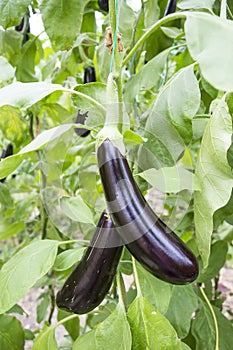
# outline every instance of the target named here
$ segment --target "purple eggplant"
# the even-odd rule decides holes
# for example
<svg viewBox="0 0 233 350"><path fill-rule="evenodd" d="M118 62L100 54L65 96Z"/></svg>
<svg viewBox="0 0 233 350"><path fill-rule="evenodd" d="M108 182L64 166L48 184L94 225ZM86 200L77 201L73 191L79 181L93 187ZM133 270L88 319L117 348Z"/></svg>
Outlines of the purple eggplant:
<svg viewBox="0 0 233 350"><path fill-rule="evenodd" d="M106 12L110 11L109 10L109 0L98 0L98 4L100 9Z"/></svg>
<svg viewBox="0 0 233 350"><path fill-rule="evenodd" d="M1 159L7 158L8 157L12 155L13 155L13 146L12 144L8 144L7 148L2 151ZM0 180L1 183L4 183L6 179L7 178L4 178Z"/></svg>
<svg viewBox="0 0 233 350"><path fill-rule="evenodd" d="M153 211L143 196L134 180L126 158L120 152L109 140L105 140L98 148L97 155L101 179L109 213L114 224L123 241L133 256L150 272L155 276L164 281L175 284L184 284L192 282L197 278L199 269L196 258L193 254L178 236L170 229L166 225Z"/></svg>
<svg viewBox="0 0 233 350"><path fill-rule="evenodd" d="M95 68L93 67L87 67L86 69L85 67L84 74L84 78L83 83L86 84L92 82L96 82L96 77Z"/></svg>
<svg viewBox="0 0 233 350"><path fill-rule="evenodd" d="M82 114L80 111L81 110L78 110L78 114L77 114L75 123L79 124L83 124L84 126L87 116L88 118L88 112ZM85 137L89 135L90 134L90 130L83 128L75 128L74 130L77 135L83 137Z"/></svg>
<svg viewBox="0 0 233 350"><path fill-rule="evenodd" d="M165 10L164 17L170 14L175 12L176 10L176 5L177 1L175 0L168 0L167 6Z"/></svg>
<svg viewBox="0 0 233 350"><path fill-rule="evenodd" d="M109 290L117 270L118 263L122 252L123 244L121 239L115 229L111 219L107 217L106 212L103 212L98 223L92 239L84 255L79 263L65 282L62 288L57 294L56 301L58 307L67 311L82 314L86 313L92 310L100 304Z"/></svg>

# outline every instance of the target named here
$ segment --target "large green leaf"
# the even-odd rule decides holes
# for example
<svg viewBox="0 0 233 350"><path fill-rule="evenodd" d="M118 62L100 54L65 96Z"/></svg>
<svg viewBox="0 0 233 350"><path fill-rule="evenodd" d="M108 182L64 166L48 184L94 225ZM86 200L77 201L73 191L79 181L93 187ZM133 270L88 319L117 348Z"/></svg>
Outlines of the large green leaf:
<svg viewBox="0 0 233 350"><path fill-rule="evenodd" d="M233 178L230 167L227 160L227 151L231 144L232 128L232 124L231 117L228 112L228 108L226 104L223 100L217 100L213 113L207 124L203 137L197 163L195 174L200 190L194 192L194 215L198 248L200 252L205 268L207 265L210 253L210 246L211 236L213 229L213 215L216 210L224 206L230 198L233 184Z"/></svg>
<svg viewBox="0 0 233 350"><path fill-rule="evenodd" d="M58 271L61 271L69 269L71 267L79 261L80 261L86 248L80 247L81 248L73 249L68 249L58 255L55 261L54 267L53 268Z"/></svg>
<svg viewBox="0 0 233 350"><path fill-rule="evenodd" d="M166 316L173 326L178 334L179 338L183 338L187 336L189 332L191 319L192 319L192 315L196 310L198 306L198 298L193 289L192 284L187 286L173 286L171 298L169 306L167 311Z"/></svg>
<svg viewBox="0 0 233 350"><path fill-rule="evenodd" d="M138 263L136 262L138 278L139 280L141 291L143 295L149 302L155 306L158 311L164 314L167 311L171 296L171 285L167 283L160 280L152 275L147 271Z"/></svg>
<svg viewBox="0 0 233 350"><path fill-rule="evenodd" d="M139 175L152 185L152 186L165 193L171 192L176 193L186 189L193 191L194 183L194 175L183 167L179 166L172 167L166 167L159 169L150 169L146 170L138 175Z"/></svg>
<svg viewBox="0 0 233 350"><path fill-rule="evenodd" d="M75 221L81 222L84 223L89 223L94 225L93 215L91 210L90 209L84 202L81 196L78 196L74 197L63 197L60 199L60 203L62 210L66 216Z"/></svg>
<svg viewBox="0 0 233 350"><path fill-rule="evenodd" d="M25 109L29 107L39 101L43 98L55 91L64 90L62 86L58 84L53 84L45 82L25 83L15 82L1 89L0 90L0 106L9 105Z"/></svg>
<svg viewBox="0 0 233 350"><path fill-rule="evenodd" d="M233 74L231 62L228 58L233 56L233 22L229 20L225 20L216 16L205 13L197 12L188 14L185 24L185 31L188 48L192 57L199 63L201 71L205 79L217 89L225 91L233 91Z"/></svg>
<svg viewBox="0 0 233 350"><path fill-rule="evenodd" d="M1 56L0 57L0 84L2 81L6 81L12 79L14 76L15 70L10 63L9 64L5 57Z"/></svg>
<svg viewBox="0 0 233 350"><path fill-rule="evenodd" d="M22 35L14 30L10 30L10 29L5 31L0 29L0 55L5 57L9 63L13 65L13 66L17 65L19 56L21 51L21 49Z"/></svg>
<svg viewBox="0 0 233 350"><path fill-rule="evenodd" d="M16 71L16 77L18 81L25 82L34 82L38 80L36 77L35 72L35 57L37 52L37 48L35 39L25 43L22 48L21 54L19 60Z"/></svg>
<svg viewBox="0 0 233 350"><path fill-rule="evenodd" d="M209 308L206 303L202 302L202 307L193 322L192 329L192 333L196 340L196 349L200 350L204 349L207 350L211 350L215 349L216 337L216 332L213 317ZM218 308L212 306L216 317L218 326L219 334L219 350L228 350L232 348L233 328L231 322L225 318Z"/></svg>
<svg viewBox="0 0 233 350"><path fill-rule="evenodd" d="M166 318L159 313L146 299L141 296L136 298L130 306L127 314L132 334L132 341L133 339L132 348L135 350L147 349L150 350L165 350L163 349L170 350L182 350L181 342L178 338L176 333L174 329Z"/></svg>
<svg viewBox="0 0 233 350"><path fill-rule="evenodd" d="M46 327L46 325L43 331L42 331L36 339L32 347L32 350L58 350L58 346L55 337L55 327Z"/></svg>
<svg viewBox="0 0 233 350"><path fill-rule="evenodd" d="M22 18L26 12L28 7L32 1L33 0L22 0L18 1L17 6L14 0L1 0L0 3L0 25L1 25L5 28L15 25L17 25L21 22Z"/></svg>
<svg viewBox="0 0 233 350"><path fill-rule="evenodd" d="M0 349L3 350L24 350L24 331L20 322L17 318L10 315L0 315Z"/></svg>
<svg viewBox="0 0 233 350"><path fill-rule="evenodd" d="M58 2L55 0L43 0L40 6L40 10L42 14L42 17L46 33L47 33L52 43L57 50L67 50L71 48L78 35L79 35L82 23L84 9L89 0L85 0L81 1L73 0L65 1L67 0L62 0Z"/></svg>
<svg viewBox="0 0 233 350"><path fill-rule="evenodd" d="M193 64L182 69L162 88L155 101L150 112L145 128L145 136L149 139L140 150L139 157L139 165L143 170L151 168L157 168L174 165L174 163L181 155L184 150L184 143L188 143L192 137L192 119L195 115L199 107L200 101L200 93L197 81L193 71Z"/></svg>
<svg viewBox="0 0 233 350"><path fill-rule="evenodd" d="M119 303L111 315L103 321L95 331L96 349L99 350L109 349L114 350L131 350L131 345L132 343L130 329L126 316L125 311L123 305Z"/></svg>
<svg viewBox="0 0 233 350"><path fill-rule="evenodd" d="M10 140L19 147L24 142L26 137L27 137L28 125L20 116L19 110L17 108L7 105L0 108L0 128L2 131L5 137Z"/></svg>
<svg viewBox="0 0 233 350"><path fill-rule="evenodd" d="M4 159L0 162L0 179L5 177L12 173L20 164L23 160L26 154L35 151L44 147L50 142L51 142L60 137L65 133L74 127L73 126L72 124L64 124L53 128L49 130L45 130L40 134L31 142L23 148L21 149L19 153Z"/></svg>
<svg viewBox="0 0 233 350"><path fill-rule="evenodd" d="M213 6L215 2L215 0L180 0L177 5L180 9L184 10L185 9L212 9Z"/></svg>
<svg viewBox="0 0 233 350"><path fill-rule="evenodd" d="M92 330L77 338L78 339L74 342L72 350L97 350L96 344L95 341L95 330ZM101 349L104 350L104 349L105 348Z"/></svg>
<svg viewBox="0 0 233 350"><path fill-rule="evenodd" d="M21 222L8 223L3 221L2 223L0 220L0 240L5 240L9 238L23 230L25 227L25 222L21 221Z"/></svg>
<svg viewBox="0 0 233 350"><path fill-rule="evenodd" d="M145 65L141 68L137 74L133 75L125 85L124 90L124 98L127 103L132 103L136 96L140 90L148 90L154 87L158 88L161 80L161 75L164 69L170 49L167 49L156 56L152 59Z"/></svg>
<svg viewBox="0 0 233 350"><path fill-rule="evenodd" d="M30 291L29 290L35 283L38 280L48 272L53 265L56 257L59 242L51 240L39 240L41 241L36 241L30 244L19 251L9 260L5 263L0 271L0 288L1 292L0 305L0 313L3 313L8 310L19 300Z"/></svg>

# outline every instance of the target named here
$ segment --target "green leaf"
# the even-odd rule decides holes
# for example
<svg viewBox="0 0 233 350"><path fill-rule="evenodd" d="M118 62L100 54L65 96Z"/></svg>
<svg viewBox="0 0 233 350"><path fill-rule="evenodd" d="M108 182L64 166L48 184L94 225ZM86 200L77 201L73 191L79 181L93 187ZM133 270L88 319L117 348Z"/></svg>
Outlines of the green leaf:
<svg viewBox="0 0 233 350"><path fill-rule="evenodd" d="M10 315L0 315L0 349L3 350L24 350L24 331L20 322L17 318Z"/></svg>
<svg viewBox="0 0 233 350"><path fill-rule="evenodd" d="M132 103L140 90L148 90L154 87L158 89L161 82L161 76L165 66L170 49L167 49L162 52L152 59L145 65L141 68L137 74L133 75L125 85L124 90L124 100L128 103Z"/></svg>
<svg viewBox="0 0 233 350"><path fill-rule="evenodd" d="M225 91L233 91L233 77L232 66L229 57L232 57L233 53L233 21L221 19L219 17L208 14L208 13L199 12L197 13L189 13L185 25L185 31L188 48L192 57L199 63L202 74L207 81L217 89Z"/></svg>
<svg viewBox="0 0 233 350"><path fill-rule="evenodd" d="M175 329L177 333L179 338L184 338L188 335L190 327L190 323L192 318L192 315L196 310L198 306L198 298L193 289L193 285L189 285L185 286L173 286L172 293L170 303L168 309L166 313L166 317L170 322Z"/></svg>
<svg viewBox="0 0 233 350"><path fill-rule="evenodd" d="M61 271L67 270L79 261L80 261L86 248L84 248L80 247L82 248L73 249L69 249L59 254L56 259L55 262L54 267L53 265L54 270Z"/></svg>
<svg viewBox="0 0 233 350"><path fill-rule="evenodd" d="M70 0L68 3L66 0L62 0L58 2L55 0L43 0L40 6L40 10L42 14L42 19L44 24L45 30L49 37L56 50L69 50L75 41L80 32L83 16L84 9L89 0L78 1L76 0Z"/></svg>
<svg viewBox="0 0 233 350"><path fill-rule="evenodd" d="M171 287L168 283L164 282L157 278L152 275L147 271L138 263L136 262L138 277L142 294L149 302L155 306L158 311L164 314L167 311L169 304L171 296Z"/></svg>
<svg viewBox="0 0 233 350"><path fill-rule="evenodd" d="M59 242L51 240L41 240L33 242L19 251L9 260L5 263L0 271L0 288L1 292L0 307L0 313L3 313L8 310L19 300L28 293L29 289L35 284L35 282L45 275L53 265L56 257Z"/></svg>
<svg viewBox="0 0 233 350"><path fill-rule="evenodd" d="M124 133L123 138L124 136L124 142L125 144L130 146L139 144L144 142L144 139L139 135L131 130L126 130Z"/></svg>
<svg viewBox="0 0 233 350"><path fill-rule="evenodd" d="M62 197L60 200L60 205L63 212L66 216L75 221L81 222L84 223L89 223L94 225L94 221L92 212L89 207L85 204L81 196L78 196L74 197Z"/></svg>
<svg viewBox="0 0 233 350"><path fill-rule="evenodd" d="M156 346L156 350L164 350L162 349L171 350L182 350L181 342L178 338L176 333L174 329L166 318L155 309L144 297L141 296L136 298L130 306L127 314L129 322L131 329L133 342L131 347L135 350L139 350L144 349L153 350Z"/></svg>
<svg viewBox="0 0 233 350"><path fill-rule="evenodd" d="M135 14L133 10L124 0L120 0L119 3L119 31L122 35L122 39L125 49L131 44L133 38L134 32L132 29L134 25L136 18Z"/></svg>
<svg viewBox="0 0 233 350"><path fill-rule="evenodd" d="M55 327L46 327L46 325L43 331L42 331L36 339L32 347L32 350L58 350L58 346L55 337Z"/></svg>
<svg viewBox="0 0 233 350"><path fill-rule="evenodd" d="M75 341L78 336L79 336L80 328L80 324L79 317L75 317L75 318L69 320L64 323L63 325L73 340ZM72 314L63 310L59 309L58 311L58 315L57 317L58 321L62 320L67 317L71 315Z"/></svg>
<svg viewBox="0 0 233 350"><path fill-rule="evenodd" d="M21 222L9 223L3 221L1 222L0 220L0 240L5 240L9 238L23 230L24 230L25 226L25 222Z"/></svg>
<svg viewBox="0 0 233 350"><path fill-rule="evenodd" d="M228 108L225 102L221 100L217 100L213 113L208 122L202 140L195 173L197 182L200 190L194 192L194 215L198 248L203 261L204 269L207 265L210 253L210 246L211 236L213 229L213 215L216 210L224 206L230 198L233 184L233 178L230 167L227 160L227 151L231 144L232 128L232 124L231 117L228 112Z"/></svg>
<svg viewBox="0 0 233 350"><path fill-rule="evenodd" d="M182 0L177 3L178 8L179 8L183 10L188 9L212 9L213 6L215 2L215 0Z"/></svg>
<svg viewBox="0 0 233 350"><path fill-rule="evenodd" d="M93 82L83 85L77 85L74 90L81 93L86 95L94 99L98 102L104 105L107 101L106 100L106 85L102 83L98 82ZM94 107L92 103L86 99L81 96L80 96L73 94L73 100L75 103L75 105L79 107L79 109L83 110L87 110Z"/></svg>
<svg viewBox="0 0 233 350"><path fill-rule="evenodd" d="M19 56L21 51L22 36L20 33L10 29L6 31L0 29L0 55L5 57L10 64L14 66L17 65Z"/></svg>
<svg viewBox="0 0 233 350"><path fill-rule="evenodd" d="M193 322L192 329L192 333L196 340L196 349L200 349L211 350L215 349L216 333L212 315L208 306L202 301L202 307L201 309L195 318ZM219 332L219 350L227 350L232 348L233 328L231 322L224 317L220 310L212 305L217 320Z"/></svg>
<svg viewBox="0 0 233 350"><path fill-rule="evenodd" d="M9 208L13 208L14 204L14 202L9 189L4 183L0 183L0 202L4 207Z"/></svg>
<svg viewBox="0 0 233 350"><path fill-rule="evenodd" d="M208 265L206 269L202 269L203 265L201 261L199 263L199 267L200 273L198 277L197 282L206 282L217 276L220 270L224 265L226 260L228 250L228 246L227 242L223 241L216 241L211 247L210 257L209 260Z"/></svg>
<svg viewBox="0 0 233 350"><path fill-rule="evenodd" d="M95 330L93 330L86 333L80 337L79 336L75 342L74 342L72 350L97 350L96 344L95 341ZM104 349L105 348L101 349L104 350Z"/></svg>
<svg viewBox="0 0 233 350"><path fill-rule="evenodd" d="M14 0L2 0L0 3L0 25L1 25L5 28L17 25L21 22L22 18L25 14L27 10L27 8L30 4L32 0L21 0L17 3L17 7Z"/></svg>
<svg viewBox="0 0 233 350"><path fill-rule="evenodd" d="M16 77L18 81L25 82L34 82L38 80L36 77L35 72L35 59L37 51L37 47L36 44L35 39L27 42L23 45L16 71Z"/></svg>
<svg viewBox="0 0 233 350"><path fill-rule="evenodd" d="M0 163L0 179L2 179L6 177L10 174L15 170L16 170L19 165L20 165L24 158L24 156L22 155L14 155L3 159Z"/></svg>
<svg viewBox="0 0 233 350"><path fill-rule="evenodd" d="M36 321L37 319L37 323L41 323L44 319L45 320L48 313L48 310L51 300L49 293L50 292L46 292L42 294L41 294L39 298L41 301L39 305L37 305L36 312L37 316Z"/></svg>
<svg viewBox="0 0 233 350"><path fill-rule="evenodd" d="M25 109L31 106L53 92L63 90L62 86L58 84L53 84L46 82L23 83L19 82L15 82L0 89L0 106L9 105L17 107L21 109Z"/></svg>
<svg viewBox="0 0 233 350"><path fill-rule="evenodd" d="M132 342L131 338L130 327L127 320L124 308L122 304L118 304L113 313L100 324L98 328L97 327L95 333L96 349L99 350L107 349L116 350L131 350L131 346Z"/></svg>
<svg viewBox="0 0 233 350"><path fill-rule="evenodd" d="M184 143L188 143L192 137L192 119L195 115L199 107L200 101L200 93L196 77L193 72L193 66L191 65L182 69L171 79L167 83L161 90L152 106L145 128L145 137L149 140L140 148L139 159L139 165L143 170L151 168L157 168L169 166L173 166L175 161L179 158L184 150Z"/></svg>
<svg viewBox="0 0 233 350"><path fill-rule="evenodd" d="M24 142L28 132L28 126L25 120L22 119L20 115L19 110L14 107L7 105L0 108L0 128L2 131L4 136L10 140L18 146L21 146Z"/></svg>
<svg viewBox="0 0 233 350"><path fill-rule="evenodd" d="M192 192L194 184L194 175L190 172L184 168L180 166L175 166L173 167L166 167L159 169L150 169L146 170L138 175L145 179L149 183L156 188L162 192L167 193L171 192L176 193L181 191L187 189Z"/></svg>
<svg viewBox="0 0 233 350"><path fill-rule="evenodd" d="M0 56L0 83L4 81L6 81L12 79L14 76L15 70L12 66L12 65L8 63L8 62L5 57Z"/></svg>

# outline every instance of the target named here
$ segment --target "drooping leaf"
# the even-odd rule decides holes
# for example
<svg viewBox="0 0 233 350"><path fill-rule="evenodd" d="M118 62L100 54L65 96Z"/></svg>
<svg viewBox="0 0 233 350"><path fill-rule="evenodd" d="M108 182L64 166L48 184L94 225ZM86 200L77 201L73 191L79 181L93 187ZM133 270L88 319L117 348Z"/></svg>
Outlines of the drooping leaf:
<svg viewBox="0 0 233 350"><path fill-rule="evenodd" d="M162 52L149 61L148 63L141 68L137 74L133 75L125 85L124 90L124 98L127 103L132 103L135 97L140 90L148 90L154 87L158 88L161 80L161 75L164 69L166 62L170 49L167 49Z"/></svg>
<svg viewBox="0 0 233 350"><path fill-rule="evenodd" d="M88 350L92 349L93 350L97 350L97 349L95 341L95 330L92 330L77 338L78 339L74 342L72 350Z"/></svg>
<svg viewBox="0 0 233 350"><path fill-rule="evenodd" d="M48 309L50 304L51 299L50 298L49 292L44 292L46 293L41 294L39 298L40 302L37 306L36 310L37 318L36 317L37 323L41 323L44 319L45 320L48 313Z"/></svg>
<svg viewBox="0 0 233 350"><path fill-rule="evenodd" d="M212 8L214 4L215 0L182 0L178 2L177 6L181 9L183 10L188 9L212 9Z"/></svg>
<svg viewBox="0 0 233 350"><path fill-rule="evenodd" d="M142 294L150 303L154 305L157 310L163 314L167 311L169 304L171 296L171 287L168 283L164 282L157 278L152 275L147 271L138 263L136 262L138 277Z"/></svg>
<svg viewBox="0 0 233 350"><path fill-rule="evenodd" d="M35 39L27 42L23 45L16 71L16 77L18 81L25 82L35 82L39 79L36 78L35 69L35 57L37 52L37 48L36 44Z"/></svg>
<svg viewBox="0 0 233 350"><path fill-rule="evenodd" d="M166 349L167 350L181 350L182 348L181 342L178 338L176 333L174 329L166 318L155 309L144 297L141 296L136 298L130 306L127 315L131 329L132 335L132 349L137 350L146 349L151 350L155 349L160 350Z"/></svg>
<svg viewBox="0 0 233 350"><path fill-rule="evenodd" d="M202 307L193 322L192 329L192 333L196 340L196 348L199 349L211 350L215 349L216 339L216 332L212 314L209 308L206 303L202 302ZM219 332L219 350L226 350L231 349L232 345L233 333L233 328L231 322L221 313L219 309L214 306L212 306L217 319L217 323Z"/></svg>
<svg viewBox="0 0 233 350"><path fill-rule="evenodd" d="M213 229L213 215L216 210L224 206L230 198L233 184L233 178L230 167L227 160L227 151L231 144L232 126L231 117L228 112L228 108L225 102L219 99L208 122L203 136L197 163L195 175L200 190L194 192L194 215L198 247L203 261L204 269L207 265L210 253L210 242Z"/></svg>
<svg viewBox="0 0 233 350"><path fill-rule="evenodd" d="M217 89L225 91L233 91L233 77L232 66L229 57L232 57L233 53L233 25L232 21L223 19L203 12L193 12L188 14L185 24L185 31L188 48L192 57L199 63L202 74L207 81Z"/></svg>
<svg viewBox="0 0 233 350"><path fill-rule="evenodd" d="M89 207L85 204L83 200L80 196L75 196L77 197L62 197L60 200L60 205L64 214L68 216L72 220L84 223L89 223L94 225L93 215Z"/></svg>
<svg viewBox="0 0 233 350"><path fill-rule="evenodd" d="M152 185L152 186L165 193L171 192L176 193L186 189L193 191L194 183L194 175L190 172L184 168L180 166L176 166L172 167L166 167L159 169L149 169L139 174L143 178Z"/></svg>
<svg viewBox="0 0 233 350"><path fill-rule="evenodd" d="M19 82L15 82L9 85L8 85L0 90L0 106L9 105L23 109L27 108L39 101L43 98L55 91L64 90L62 86L58 84L53 84L46 82L23 83Z"/></svg>
<svg viewBox="0 0 233 350"><path fill-rule="evenodd" d="M21 231L25 228L25 222L21 221L21 222L8 223L3 221L0 221L0 240L5 240L20 232Z"/></svg>
<svg viewBox="0 0 233 350"><path fill-rule="evenodd" d="M0 305L0 313L3 313L8 310L19 300L28 293L29 289L34 285L36 281L46 274L53 265L56 257L59 242L51 240L41 240L33 242L19 251L9 260L5 263L0 271L0 288L1 292Z"/></svg>
<svg viewBox="0 0 233 350"><path fill-rule="evenodd" d="M0 56L0 83L11 79L14 77L15 70L10 63L9 64L5 57Z"/></svg>
<svg viewBox="0 0 233 350"><path fill-rule="evenodd" d="M17 7L14 0L2 0L0 3L0 25L1 25L5 28L17 25L21 22L22 18L25 14L27 12L27 8L30 4L32 0L21 0L21 1L17 3Z"/></svg>
<svg viewBox="0 0 233 350"><path fill-rule="evenodd" d="M55 0L43 0L40 6L40 10L42 14L42 17L46 33L47 33L52 43L57 50L69 50L77 37L79 35L82 23L84 9L89 0L78 1L74 0L67 1L63 0L58 2Z"/></svg>
<svg viewBox="0 0 233 350"><path fill-rule="evenodd" d="M61 271L69 269L71 267L79 261L80 261L86 248L80 247L81 248L73 249L68 249L58 255L55 261L54 267L53 268L58 271Z"/></svg>
<svg viewBox="0 0 233 350"><path fill-rule="evenodd" d="M210 256L207 268L205 269L202 268L202 262L200 261L199 265L200 273L198 277L197 282L207 282L211 280L213 278L217 276L220 270L224 265L225 263L228 250L228 246L227 242L219 240L212 245L211 248Z"/></svg>
<svg viewBox="0 0 233 350"><path fill-rule="evenodd" d="M110 349L115 350L131 350L131 345L132 343L130 329L123 306L119 303L111 315L103 321L95 331L96 350Z"/></svg>
<svg viewBox="0 0 233 350"><path fill-rule="evenodd" d="M55 338L55 327L49 327L45 326L44 330L42 331L36 339L32 347L32 350L58 350L58 347L57 342Z"/></svg>
<svg viewBox="0 0 233 350"><path fill-rule="evenodd" d="M175 161L179 158L184 150L184 143L188 143L192 137L192 119L195 115L199 107L200 101L200 93L196 77L193 72L193 65L181 69L172 79L171 78L161 90L154 103L150 112L145 128L145 137L149 140L140 148L139 159L139 165L143 170L151 168L158 168L168 166L173 166Z"/></svg>
<svg viewBox="0 0 233 350"><path fill-rule="evenodd" d="M172 291L170 302L168 309L166 313L166 316L172 325L175 329L178 335L181 339L186 337L189 332L191 319L192 319L192 315L196 310L198 306L198 297L195 293L191 284L186 286L173 286Z"/></svg>
<svg viewBox="0 0 233 350"><path fill-rule="evenodd" d="M10 315L4 314L5 315L0 315L0 349L3 350L24 350L24 331L20 322L17 318Z"/></svg>

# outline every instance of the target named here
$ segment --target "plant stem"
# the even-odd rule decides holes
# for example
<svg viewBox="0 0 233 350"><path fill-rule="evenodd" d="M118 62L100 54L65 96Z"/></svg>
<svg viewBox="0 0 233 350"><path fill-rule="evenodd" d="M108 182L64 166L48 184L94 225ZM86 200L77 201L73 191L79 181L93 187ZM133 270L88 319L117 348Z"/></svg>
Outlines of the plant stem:
<svg viewBox="0 0 233 350"><path fill-rule="evenodd" d="M126 309L125 304L124 296L125 294L125 290L123 290L122 285L124 283L119 270L118 271L117 276L116 276L118 292L119 294L119 304L123 306L124 308L125 309Z"/></svg>
<svg viewBox="0 0 233 350"><path fill-rule="evenodd" d="M217 319L215 313L211 304L208 298L205 293L203 288L200 285L200 289L202 296L203 294L203 297L207 304L211 312L214 322L215 329L216 333L215 350L219 350L219 333Z"/></svg>
<svg viewBox="0 0 233 350"><path fill-rule="evenodd" d="M137 290L137 294L138 298L140 296L142 296L142 294L139 281L138 275L137 271L136 264L134 257L132 257L133 269L133 270L135 281L136 286Z"/></svg>
<svg viewBox="0 0 233 350"><path fill-rule="evenodd" d="M226 20L227 18L227 1L225 0L221 0L221 5L220 14L220 18Z"/></svg>
<svg viewBox="0 0 233 350"><path fill-rule="evenodd" d="M49 288L50 292L51 304L50 315L49 313L48 321L49 325L51 325L51 321L55 310L55 295L53 286L50 285Z"/></svg>
<svg viewBox="0 0 233 350"><path fill-rule="evenodd" d="M137 42L135 45L124 59L122 63L122 66L126 65L131 58L138 49L149 37L152 33L153 33L163 25L168 22L178 19L186 18L187 14L187 12L184 12L180 13L174 13L167 16L161 19L157 22L146 32L141 37Z"/></svg>
<svg viewBox="0 0 233 350"><path fill-rule="evenodd" d="M60 246L64 244L68 244L79 243L85 243L86 244L87 243L88 245L89 241L90 240L70 240L66 241L63 241L58 243L59 247Z"/></svg>

